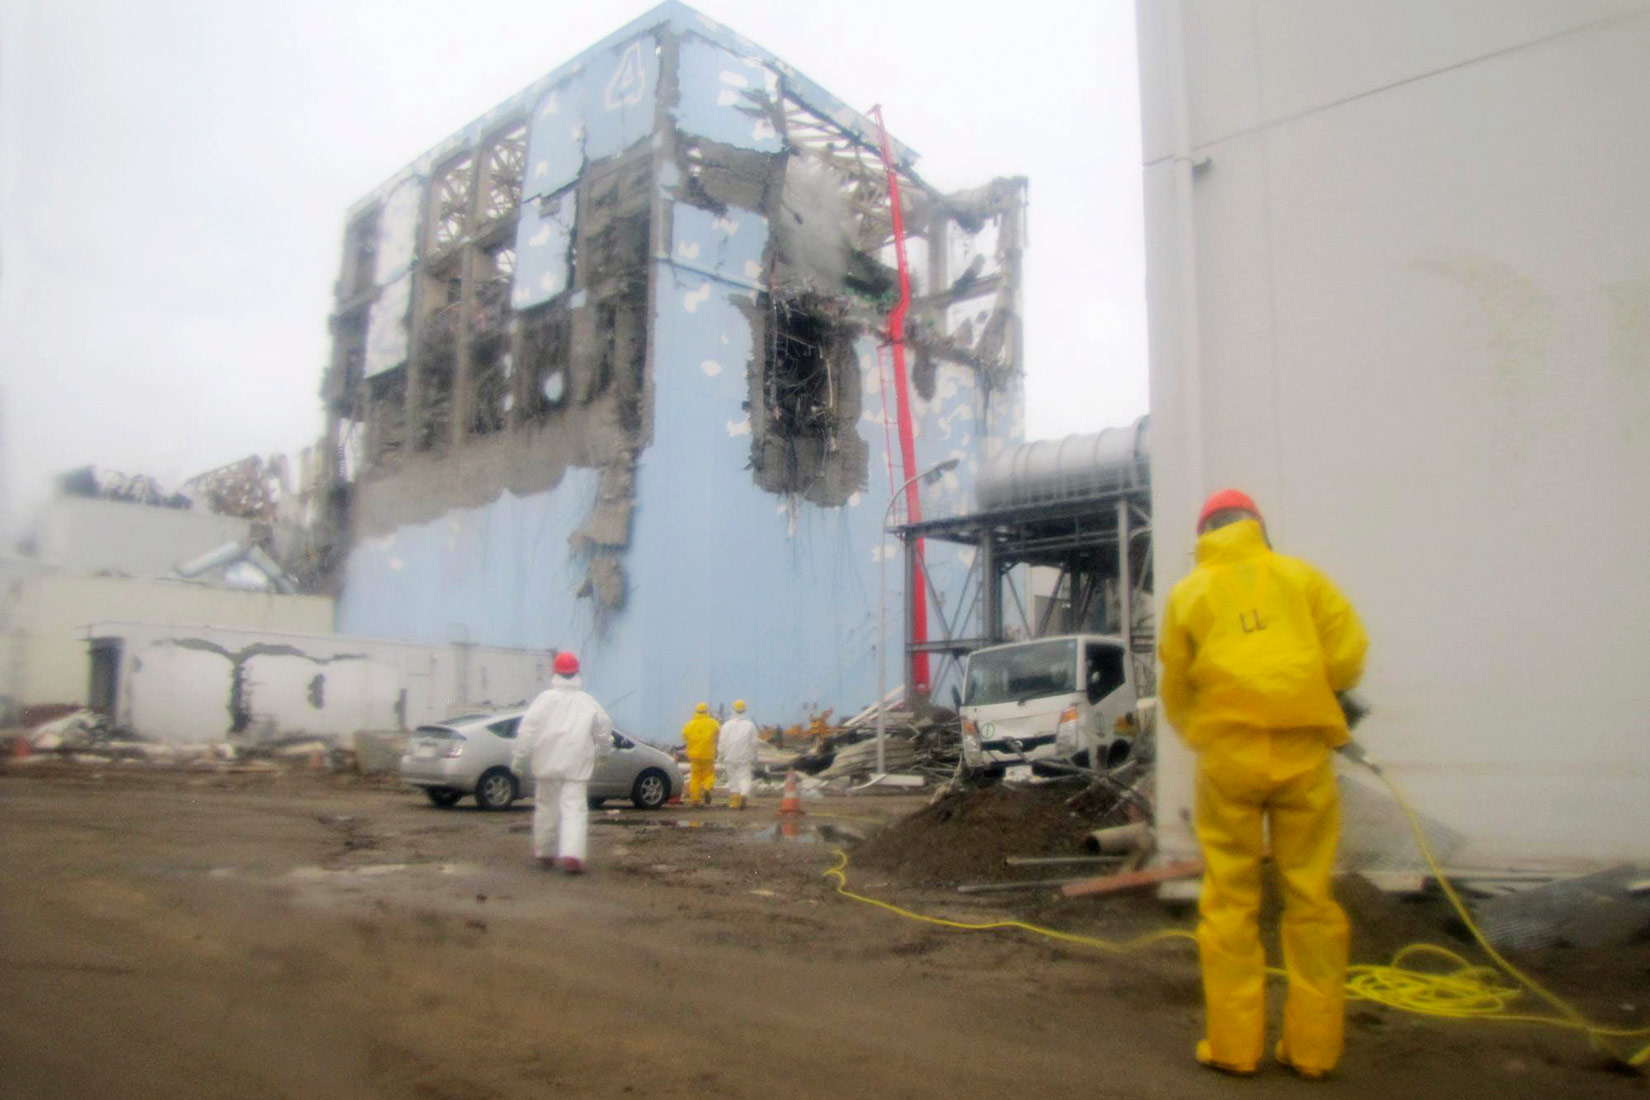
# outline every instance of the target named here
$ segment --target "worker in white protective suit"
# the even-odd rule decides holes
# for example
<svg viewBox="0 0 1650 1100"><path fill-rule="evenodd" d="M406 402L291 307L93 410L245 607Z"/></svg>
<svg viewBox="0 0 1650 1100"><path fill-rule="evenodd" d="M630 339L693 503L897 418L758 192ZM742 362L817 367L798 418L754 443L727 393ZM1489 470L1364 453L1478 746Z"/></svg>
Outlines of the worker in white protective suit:
<svg viewBox="0 0 1650 1100"><path fill-rule="evenodd" d="M555 656L551 685L534 700L520 722L511 766L519 775L530 771L535 781L533 836L533 853L548 870L558 865L568 874L584 873L588 830L588 789L596 761L612 749L612 721L593 697L580 689L579 662L574 654L563 651Z"/></svg>
<svg viewBox="0 0 1650 1100"><path fill-rule="evenodd" d="M753 774L757 756L758 727L746 714L745 700L736 700L733 705L734 716L722 725L718 742L718 756L727 776L727 783L731 791L729 808L741 810L746 807L753 784Z"/></svg>

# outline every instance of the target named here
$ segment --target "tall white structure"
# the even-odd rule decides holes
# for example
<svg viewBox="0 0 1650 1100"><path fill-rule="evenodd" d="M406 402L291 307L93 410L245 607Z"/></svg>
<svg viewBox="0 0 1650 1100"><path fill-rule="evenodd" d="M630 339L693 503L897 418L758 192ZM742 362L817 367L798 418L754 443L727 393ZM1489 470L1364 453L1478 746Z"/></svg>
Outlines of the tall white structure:
<svg viewBox="0 0 1650 1100"><path fill-rule="evenodd" d="M1467 835L1460 861L1513 863L1650 856L1650 680L1650 5L1641 0L1391 0L1379 4L1318 0L1140 0L1139 9L1152 398L1155 572L1160 600L1191 565L1195 508L1204 492L1231 484L1251 491L1266 512L1275 545L1320 564L1360 608L1373 640L1364 691L1375 711L1358 733L1420 808ZM1169 851L1190 849L1190 758L1166 736L1158 784L1161 839Z"/></svg>

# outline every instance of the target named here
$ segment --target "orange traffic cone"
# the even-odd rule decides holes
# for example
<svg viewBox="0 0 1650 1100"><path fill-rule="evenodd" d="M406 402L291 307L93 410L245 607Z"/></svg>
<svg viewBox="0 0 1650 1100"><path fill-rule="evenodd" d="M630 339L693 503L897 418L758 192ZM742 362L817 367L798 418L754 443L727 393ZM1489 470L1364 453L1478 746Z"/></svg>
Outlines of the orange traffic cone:
<svg viewBox="0 0 1650 1100"><path fill-rule="evenodd" d="M784 814L799 815L804 814L796 771L793 769L788 771L782 794L782 798L779 808L779 813Z"/></svg>

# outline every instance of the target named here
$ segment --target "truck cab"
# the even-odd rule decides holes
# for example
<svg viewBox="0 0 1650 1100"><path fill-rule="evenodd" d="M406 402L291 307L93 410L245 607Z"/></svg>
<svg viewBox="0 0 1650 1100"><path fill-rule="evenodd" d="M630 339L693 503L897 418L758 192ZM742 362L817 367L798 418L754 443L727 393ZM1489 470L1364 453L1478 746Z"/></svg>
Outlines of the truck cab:
<svg viewBox="0 0 1650 1100"><path fill-rule="evenodd" d="M1116 635L1076 634L1045 637L976 650L967 657L960 703L963 760L969 767L997 774L1012 766L1066 761L1081 767L1102 768L1117 766L1130 757L1138 727L1135 715L1136 690L1125 640Z"/></svg>

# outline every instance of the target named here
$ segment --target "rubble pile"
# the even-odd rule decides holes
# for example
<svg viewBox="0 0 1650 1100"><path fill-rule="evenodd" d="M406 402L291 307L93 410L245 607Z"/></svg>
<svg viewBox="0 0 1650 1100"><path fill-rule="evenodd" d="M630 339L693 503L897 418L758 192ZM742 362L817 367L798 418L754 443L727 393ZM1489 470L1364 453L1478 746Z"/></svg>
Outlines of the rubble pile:
<svg viewBox="0 0 1650 1100"><path fill-rule="evenodd" d="M864 869L884 871L909 884L930 887L952 887L963 883L1040 877L1040 870L1010 868L1006 860L1024 857L1083 857L1087 835L1096 829L1133 820L1137 811L1106 784L1075 777L1026 785L1001 783L973 788L954 786L926 807L881 831L853 851L854 864Z"/></svg>
<svg viewBox="0 0 1650 1100"><path fill-rule="evenodd" d="M369 774L393 770L400 753L399 742L381 734L357 734L355 749L341 747L329 739L303 735L259 742L231 741L176 743L137 738L112 729L103 714L83 709L32 727L0 731L0 751L7 766L21 767L52 762L82 765L122 765L227 772L278 772L294 770L334 773Z"/></svg>
<svg viewBox="0 0 1650 1100"><path fill-rule="evenodd" d="M960 756L960 723L954 712L934 707L920 712L890 707L886 712L885 771L890 774L919 776L926 781L948 781L956 772ZM877 708L872 706L831 731L814 748L794 758L790 766L826 782L838 780L850 782L867 780L878 773L876 741Z"/></svg>

